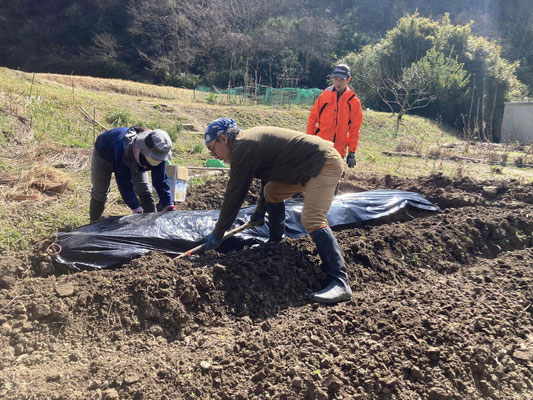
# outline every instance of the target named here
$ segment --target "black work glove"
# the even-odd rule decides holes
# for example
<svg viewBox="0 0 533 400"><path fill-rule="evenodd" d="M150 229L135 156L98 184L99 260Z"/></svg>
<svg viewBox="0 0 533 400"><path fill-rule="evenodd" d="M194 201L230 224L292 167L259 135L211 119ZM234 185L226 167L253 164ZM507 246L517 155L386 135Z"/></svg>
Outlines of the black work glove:
<svg viewBox="0 0 533 400"><path fill-rule="evenodd" d="M348 156L346 160L347 164L349 168L353 168L356 164L355 152L349 152Z"/></svg>

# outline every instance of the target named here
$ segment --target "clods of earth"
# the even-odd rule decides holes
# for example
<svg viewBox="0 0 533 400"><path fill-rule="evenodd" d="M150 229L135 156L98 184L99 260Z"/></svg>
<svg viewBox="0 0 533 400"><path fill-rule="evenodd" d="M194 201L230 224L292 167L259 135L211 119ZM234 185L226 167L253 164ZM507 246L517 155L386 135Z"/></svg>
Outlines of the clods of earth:
<svg viewBox="0 0 533 400"><path fill-rule="evenodd" d="M0 399L223 399L400 399L404 400L533 399L533 185L512 181L476 181L436 175L414 179L354 174L344 177L339 189L344 192L385 188L415 191L444 210L440 214L416 215L408 210L400 219L372 226L344 226L335 232L347 264L354 294L352 301L330 306L310 303L307 296L326 282L315 246L309 237L221 254L212 252L193 259L175 260L153 251L115 270L83 272L56 276L42 245L24 259L4 257L0 263ZM182 208L207 209L220 207L225 189L223 180L192 188ZM257 198L257 184L246 200L252 204Z"/></svg>

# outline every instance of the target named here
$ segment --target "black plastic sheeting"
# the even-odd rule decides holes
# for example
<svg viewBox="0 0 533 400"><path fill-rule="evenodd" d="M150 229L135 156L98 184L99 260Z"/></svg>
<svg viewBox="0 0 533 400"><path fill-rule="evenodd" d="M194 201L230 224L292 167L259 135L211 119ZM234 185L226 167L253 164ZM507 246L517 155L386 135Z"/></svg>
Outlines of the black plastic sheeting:
<svg viewBox="0 0 533 400"><path fill-rule="evenodd" d="M111 217L93 224L83 226L71 232L59 232L58 243L61 247L60 253L54 256L52 260L57 269L63 272L117 267L151 250L159 251L173 257L198 245L212 230L218 218L219 210L203 210L193 211L186 210L172 212L141 214L135 214L119 217ZM394 215L409 207L429 212L440 212L440 209L416 193L392 190L375 190L365 192L346 194L335 197L327 217L329 225L333 227L342 225L376 223L389 220ZM240 232L232 238L223 242L222 251L226 251L244 246L267 241L269 236L267 224ZM291 238L298 238L307 234L301 224L301 213L304 199L288 199L286 203L286 235ZM233 227L247 223L256 205L241 208Z"/></svg>

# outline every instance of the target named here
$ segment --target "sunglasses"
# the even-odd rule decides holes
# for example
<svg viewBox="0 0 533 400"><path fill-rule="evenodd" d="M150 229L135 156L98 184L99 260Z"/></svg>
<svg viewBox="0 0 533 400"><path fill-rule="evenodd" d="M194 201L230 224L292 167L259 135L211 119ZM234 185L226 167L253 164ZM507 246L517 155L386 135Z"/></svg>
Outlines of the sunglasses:
<svg viewBox="0 0 533 400"><path fill-rule="evenodd" d="M209 150L211 155L215 157L217 157L217 155L215 151L216 143L217 145L217 141L216 139L212 142L214 142L213 146Z"/></svg>

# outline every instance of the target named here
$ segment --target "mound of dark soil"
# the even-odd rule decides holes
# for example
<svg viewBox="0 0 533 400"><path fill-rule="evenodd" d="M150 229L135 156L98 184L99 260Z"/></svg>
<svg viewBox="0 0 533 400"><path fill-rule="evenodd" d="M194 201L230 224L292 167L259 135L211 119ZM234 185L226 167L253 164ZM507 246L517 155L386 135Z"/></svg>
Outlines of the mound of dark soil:
<svg viewBox="0 0 533 400"><path fill-rule="evenodd" d="M347 176L340 185L341 192L385 188L415 191L444 208L443 214L421 217L407 214L401 221L379 226L345 227L335 232L344 254L355 294L351 301L333 306L310 304L307 296L326 282L314 244L308 237L246 249L228 254L210 253L191 260L175 260L152 252L115 271L83 272L66 276L50 275L50 264L36 257L33 264L6 258L0 284L0 398L13 399L411 399L436 400L469 399L533 399L533 186L515 182L456 180L437 175L416 180L369 176ZM213 181L202 187L192 187L184 208L218 208L223 201L224 181ZM259 188L256 184L246 202L254 204Z"/></svg>

